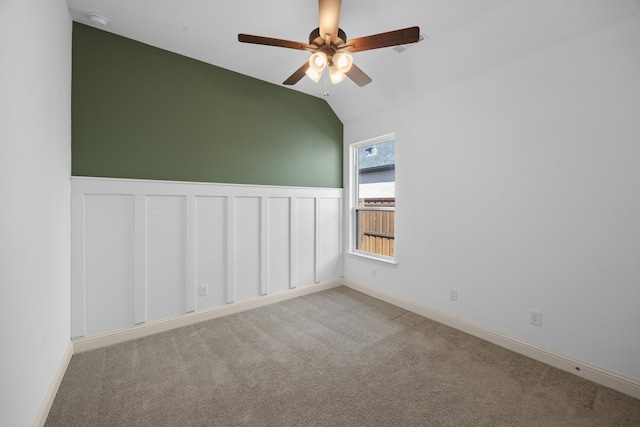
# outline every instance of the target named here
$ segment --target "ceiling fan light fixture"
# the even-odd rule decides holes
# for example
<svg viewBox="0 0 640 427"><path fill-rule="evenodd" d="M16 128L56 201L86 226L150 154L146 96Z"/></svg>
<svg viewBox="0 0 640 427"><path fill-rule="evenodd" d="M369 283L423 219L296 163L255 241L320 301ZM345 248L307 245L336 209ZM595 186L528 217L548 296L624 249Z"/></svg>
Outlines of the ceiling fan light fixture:
<svg viewBox="0 0 640 427"><path fill-rule="evenodd" d="M345 76L345 74L336 66L334 65L329 67L329 76L332 83L333 84L337 84L344 80Z"/></svg>
<svg viewBox="0 0 640 427"><path fill-rule="evenodd" d="M342 52L334 54L332 60L333 64L337 67L337 69L343 73L347 73L351 68L353 64L353 59L351 55L347 53Z"/></svg>
<svg viewBox="0 0 640 427"><path fill-rule="evenodd" d="M323 52L316 52L311 55L309 61L310 69L312 69L319 74L321 74L326 65L328 61L327 55Z"/></svg>
<svg viewBox="0 0 640 427"><path fill-rule="evenodd" d="M313 81L317 83L319 81L322 74L322 70L320 70L320 72L317 71L312 68L308 68L305 72L306 75Z"/></svg>

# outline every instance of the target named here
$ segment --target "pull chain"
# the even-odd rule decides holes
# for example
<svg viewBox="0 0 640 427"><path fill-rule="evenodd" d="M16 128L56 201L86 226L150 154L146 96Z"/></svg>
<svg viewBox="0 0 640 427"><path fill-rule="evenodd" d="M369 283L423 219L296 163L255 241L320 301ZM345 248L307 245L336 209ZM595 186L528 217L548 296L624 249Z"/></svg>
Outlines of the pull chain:
<svg viewBox="0 0 640 427"><path fill-rule="evenodd" d="M327 66L325 72L322 74L324 74L323 78L324 82L324 91L323 96L325 97L329 97L328 84L328 74L329 70L328 69L329 67Z"/></svg>

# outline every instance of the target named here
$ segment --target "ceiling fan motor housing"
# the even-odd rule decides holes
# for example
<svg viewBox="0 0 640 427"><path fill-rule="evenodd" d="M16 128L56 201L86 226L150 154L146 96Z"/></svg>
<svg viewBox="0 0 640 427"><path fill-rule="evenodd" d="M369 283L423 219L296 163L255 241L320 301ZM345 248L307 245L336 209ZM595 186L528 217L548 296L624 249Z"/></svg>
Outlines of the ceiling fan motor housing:
<svg viewBox="0 0 640 427"><path fill-rule="evenodd" d="M309 44L320 47L325 44L325 38L320 35L320 29L316 28L310 33L309 38ZM338 34L336 38L332 38L331 46L328 46L328 48L332 47L335 49L339 48L345 45L347 38L346 34L342 29L338 29Z"/></svg>

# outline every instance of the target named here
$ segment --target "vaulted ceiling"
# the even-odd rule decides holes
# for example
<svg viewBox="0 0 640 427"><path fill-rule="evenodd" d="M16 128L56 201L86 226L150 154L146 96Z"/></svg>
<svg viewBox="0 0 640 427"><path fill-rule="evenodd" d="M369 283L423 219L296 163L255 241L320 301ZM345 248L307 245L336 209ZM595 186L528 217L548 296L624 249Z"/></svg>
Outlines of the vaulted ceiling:
<svg viewBox="0 0 640 427"><path fill-rule="evenodd" d="M640 0L343 0L339 24L350 39L417 25L426 39L401 53L391 48L355 53L354 62L374 80L371 84L360 88L348 79L335 86L321 79L317 84L306 78L289 88L325 99L344 123L379 109L415 96L433 92L576 37L600 27L640 12ZM308 41L309 33L318 26L318 0L66 0L73 20L95 26L89 19L89 13L98 13L109 20L104 30L246 75L279 85L309 58L309 52L303 51L239 43L237 39L238 32L304 42Z"/></svg>

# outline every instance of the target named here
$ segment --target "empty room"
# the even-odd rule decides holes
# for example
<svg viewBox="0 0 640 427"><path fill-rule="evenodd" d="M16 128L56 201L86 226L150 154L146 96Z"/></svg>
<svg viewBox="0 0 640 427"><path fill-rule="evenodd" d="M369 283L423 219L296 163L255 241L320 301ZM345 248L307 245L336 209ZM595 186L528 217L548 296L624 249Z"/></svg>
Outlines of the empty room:
<svg viewBox="0 0 640 427"><path fill-rule="evenodd" d="M440 1L284 0L262 1L0 0L0 426L183 426L246 425L277 426L640 426L640 0L472 0Z"/></svg>

